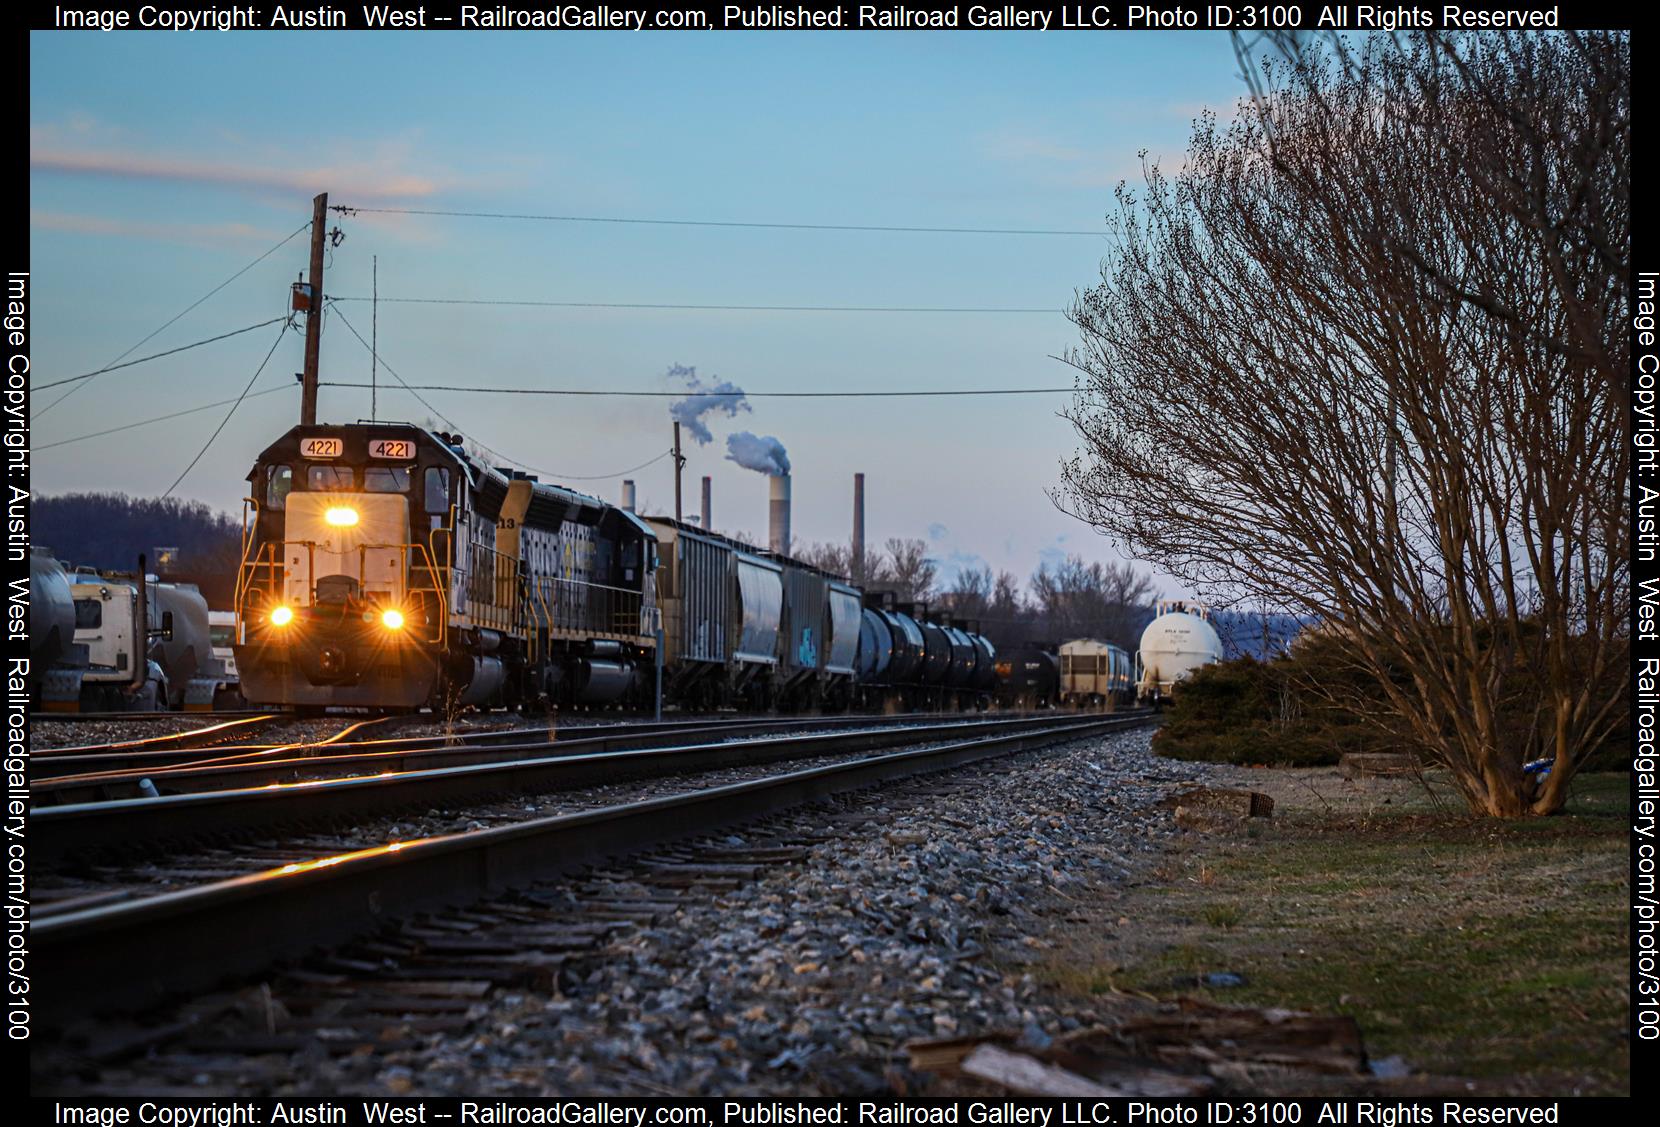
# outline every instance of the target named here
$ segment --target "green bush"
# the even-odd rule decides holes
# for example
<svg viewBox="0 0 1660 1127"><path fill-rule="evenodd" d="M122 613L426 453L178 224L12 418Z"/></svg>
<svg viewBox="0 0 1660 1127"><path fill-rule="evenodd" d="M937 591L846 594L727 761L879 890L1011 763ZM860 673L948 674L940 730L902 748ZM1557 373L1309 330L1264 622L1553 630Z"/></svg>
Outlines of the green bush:
<svg viewBox="0 0 1660 1127"><path fill-rule="evenodd" d="M1382 691L1321 660L1331 658L1316 646L1266 662L1245 657L1201 668L1181 684L1153 746L1158 753L1180 759L1233 763L1299 766L1332 765L1345 753L1398 750L1395 742L1348 710L1330 703L1316 685L1361 694L1358 700L1381 699Z"/></svg>
<svg viewBox="0 0 1660 1127"><path fill-rule="evenodd" d="M1163 726L1154 738L1154 750L1173 758L1231 763L1300 766L1334 765L1344 753L1412 751L1410 743L1365 721L1364 715L1386 715L1390 710L1382 687L1373 675L1357 667L1339 636L1304 633L1291 653L1265 662L1246 657L1202 667L1180 684ZM1536 710L1543 689L1535 680L1518 672L1501 696L1500 730L1519 734L1540 721ZM1588 758L1580 770L1621 770L1629 766L1629 717ZM1396 683L1410 692L1410 680L1397 671Z"/></svg>

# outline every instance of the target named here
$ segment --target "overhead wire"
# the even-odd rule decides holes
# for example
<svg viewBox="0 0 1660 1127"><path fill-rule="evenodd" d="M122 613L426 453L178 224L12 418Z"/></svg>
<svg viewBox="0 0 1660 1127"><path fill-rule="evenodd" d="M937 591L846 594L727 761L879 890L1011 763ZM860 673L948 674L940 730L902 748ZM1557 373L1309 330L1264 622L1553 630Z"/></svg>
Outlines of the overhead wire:
<svg viewBox="0 0 1660 1127"><path fill-rule="evenodd" d="M91 379L101 374L130 367L220 341L276 323L288 321L288 316L284 315L188 344L120 364L113 364L94 371L40 385L36 390L42 391L72 383Z"/></svg>
<svg viewBox="0 0 1660 1127"><path fill-rule="evenodd" d="M233 397L194 407L77 436L33 447L36 453L50 449L141 427L197 413L236 402ZM299 387L293 380L285 379L284 383L249 393L245 398L251 399Z"/></svg>
<svg viewBox="0 0 1660 1127"><path fill-rule="evenodd" d="M911 225L881 225L702 220L517 213L501 213L434 209L380 208L332 204L331 209L345 215L369 213L555 222L754 229L894 233L973 234L1026 236L1102 236L1102 231L1050 229L915 226Z"/></svg>
<svg viewBox="0 0 1660 1127"><path fill-rule="evenodd" d="M572 475L550 470L514 459L489 446L472 434L468 428L462 428L419 393L416 385L409 384L375 349L356 329L337 307L335 311L351 333L375 358L380 367L384 368L430 412L454 431L465 431L471 440L488 453L505 462L547 477L569 480L602 480L621 477L652 465L673 453L672 449L664 451L646 462L632 468L612 473L596 475ZM369 387L368 384L333 381L319 381L321 386Z"/></svg>
<svg viewBox="0 0 1660 1127"><path fill-rule="evenodd" d="M164 499L171 497L174 491L205 454L246 398L273 355L284 336L293 323L284 317L284 322L266 355L228 411L202 447L170 486L164 495Z"/></svg>
<svg viewBox="0 0 1660 1127"><path fill-rule="evenodd" d="M946 307L774 305L549 301L540 300L427 298L378 298L379 303L545 308L715 311L864 313L949 314L1061 314L1065 311L1055 308L1023 307ZM376 299L359 296L331 296L333 301L368 302Z"/></svg>
<svg viewBox="0 0 1660 1127"><path fill-rule="evenodd" d="M284 246L299 234L311 226L311 220L307 221L287 236L190 305L116 357L103 368L88 374L87 378L116 368L120 361L212 297ZM77 387L71 389L35 413L34 418L40 418L77 391ZM54 384L38 389L44 390Z"/></svg>
<svg viewBox="0 0 1660 1127"><path fill-rule="evenodd" d="M764 391L760 392L699 390L694 394L700 398L863 398L996 396L1076 393L1078 388L1064 387L831 391ZM408 390L551 396L685 398L688 392L606 389L533 388L465 385L405 384ZM369 388L368 382L324 381L324 386Z"/></svg>

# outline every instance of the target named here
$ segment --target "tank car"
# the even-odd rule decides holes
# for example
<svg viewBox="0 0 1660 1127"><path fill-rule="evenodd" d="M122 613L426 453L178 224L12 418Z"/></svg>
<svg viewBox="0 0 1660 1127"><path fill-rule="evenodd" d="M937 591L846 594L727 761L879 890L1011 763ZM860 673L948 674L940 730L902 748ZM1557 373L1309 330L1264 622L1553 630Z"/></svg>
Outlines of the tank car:
<svg viewBox="0 0 1660 1127"><path fill-rule="evenodd" d="M1054 707L1059 704L1060 684L1060 660L1052 648L1028 643L1013 647L1003 647L996 655L997 701L1003 707L1029 710Z"/></svg>
<svg viewBox="0 0 1660 1127"><path fill-rule="evenodd" d="M313 709L334 705L390 709L506 705L640 705L649 699L658 621L655 600L656 537L635 514L520 472L485 465L466 452L461 438L400 423L298 426L264 449L252 470L236 599L239 638L234 648L243 694L251 703Z"/></svg>
<svg viewBox="0 0 1660 1127"><path fill-rule="evenodd" d="M995 650L990 642L962 621L934 621L918 605L898 603L890 592L872 592L865 595L858 654L860 696L868 707L899 708L980 708L989 706L995 686Z"/></svg>
<svg viewBox="0 0 1660 1127"><path fill-rule="evenodd" d="M1144 630L1136 657L1136 696L1141 702L1159 704L1171 697L1179 682L1201 666L1222 660L1222 649L1219 637L1209 621L1209 610L1199 604L1176 600L1162 600L1158 603L1155 617Z"/></svg>
<svg viewBox="0 0 1660 1127"><path fill-rule="evenodd" d="M33 549L30 556L28 623L31 675L36 684L45 671L70 659L75 642L75 609L67 572L49 553L41 549Z"/></svg>

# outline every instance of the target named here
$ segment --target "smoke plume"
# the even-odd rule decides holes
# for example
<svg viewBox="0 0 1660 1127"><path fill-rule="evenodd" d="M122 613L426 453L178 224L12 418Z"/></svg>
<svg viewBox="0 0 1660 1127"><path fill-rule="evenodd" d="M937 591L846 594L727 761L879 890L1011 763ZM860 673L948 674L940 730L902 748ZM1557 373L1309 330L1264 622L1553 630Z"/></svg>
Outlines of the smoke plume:
<svg viewBox="0 0 1660 1127"><path fill-rule="evenodd" d="M683 381L689 392L686 396L673 402L670 407L671 418L682 425L700 445L708 445L714 437L702 417L713 411L724 411L728 417L735 417L740 410L747 412L752 410L740 387L723 380L707 384L698 376L695 367L676 365L669 369L668 378Z"/></svg>
<svg viewBox="0 0 1660 1127"><path fill-rule="evenodd" d="M767 475L787 475L790 471L790 462L783 444L777 438L770 436L763 437L744 431L727 437L728 452L726 458L741 466Z"/></svg>

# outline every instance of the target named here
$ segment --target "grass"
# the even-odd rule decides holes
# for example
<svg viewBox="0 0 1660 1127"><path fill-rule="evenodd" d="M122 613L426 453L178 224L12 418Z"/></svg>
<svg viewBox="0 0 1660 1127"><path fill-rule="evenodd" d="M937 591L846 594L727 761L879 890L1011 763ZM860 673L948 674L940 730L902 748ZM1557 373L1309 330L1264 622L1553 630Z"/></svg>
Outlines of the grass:
<svg viewBox="0 0 1660 1127"><path fill-rule="evenodd" d="M1279 790L1273 828L1254 835L1184 836L1190 847L1164 864L1150 883L1113 908L1135 921L1117 944L1076 942L1059 957L1072 964L1049 980L1063 993L1084 982L1166 997L1190 993L1222 1003L1281 1006L1354 1015L1374 1059L1399 1055L1417 1072L1477 1079L1498 1090L1530 1094L1629 1093L1627 875L1628 776L1582 776L1565 815L1511 822L1476 819L1401 787L1386 802L1337 804L1318 794L1298 800L1295 786L1271 787L1293 772L1266 772L1258 788ZM1191 985L1212 972L1235 972L1247 980L1243 987L1208 989Z"/></svg>

